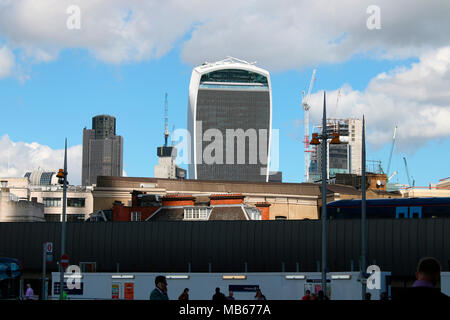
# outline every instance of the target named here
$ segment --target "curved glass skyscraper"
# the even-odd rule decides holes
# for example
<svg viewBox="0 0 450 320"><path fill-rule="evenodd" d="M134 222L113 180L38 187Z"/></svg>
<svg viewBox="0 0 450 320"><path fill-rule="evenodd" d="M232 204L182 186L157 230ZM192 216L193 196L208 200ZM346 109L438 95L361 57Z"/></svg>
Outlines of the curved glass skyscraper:
<svg viewBox="0 0 450 320"><path fill-rule="evenodd" d="M269 72L244 61L233 58L229 58L215 63L206 63L195 68L192 73L189 90L188 127L190 134L190 154L189 179L211 180L246 181L268 181L269 173L269 156L271 131L272 109L271 86Z"/></svg>

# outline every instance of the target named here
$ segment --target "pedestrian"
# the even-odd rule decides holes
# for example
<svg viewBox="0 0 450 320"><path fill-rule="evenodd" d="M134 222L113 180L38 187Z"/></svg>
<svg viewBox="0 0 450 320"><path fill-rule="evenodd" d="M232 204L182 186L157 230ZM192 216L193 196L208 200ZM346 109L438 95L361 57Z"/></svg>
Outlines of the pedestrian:
<svg viewBox="0 0 450 320"><path fill-rule="evenodd" d="M365 295L365 300L371 300L371 293L368 293L368 291Z"/></svg>
<svg viewBox="0 0 450 320"><path fill-rule="evenodd" d="M32 285L28 283L27 286L26 294L25 296L26 300L33 300L34 298L34 292L31 286Z"/></svg>
<svg viewBox="0 0 450 320"><path fill-rule="evenodd" d="M419 260L416 275L416 280L413 284L411 288L406 289L404 294L399 298L401 299L410 300L424 300L443 301L450 302L450 297L442 293L440 289L436 287L440 279L441 267L440 263L435 258L431 257L425 257Z"/></svg>
<svg viewBox="0 0 450 320"><path fill-rule="evenodd" d="M314 293L312 293L310 299L311 300L318 300L317 297L318 296Z"/></svg>
<svg viewBox="0 0 450 320"><path fill-rule="evenodd" d="M317 300L326 301L324 300L329 300L329 296L328 298L324 293L323 290L320 290L318 293L318 294Z"/></svg>
<svg viewBox="0 0 450 320"><path fill-rule="evenodd" d="M220 288L217 287L215 290L215 294L213 295L212 300L218 302L225 301L227 300L224 294L220 292Z"/></svg>
<svg viewBox="0 0 450 320"><path fill-rule="evenodd" d="M233 298L233 293L230 289L229 294L229 296L225 299L230 300L235 300L234 296Z"/></svg>
<svg viewBox="0 0 450 320"><path fill-rule="evenodd" d="M179 297L178 300L189 300L189 293L188 295L189 289L187 288L185 288L183 292Z"/></svg>
<svg viewBox="0 0 450 320"><path fill-rule="evenodd" d="M310 290L306 290L305 294L302 298L302 300L312 300L311 298L311 294Z"/></svg>
<svg viewBox="0 0 450 320"><path fill-rule="evenodd" d="M167 290L167 282L165 276L160 275L155 278L155 289L152 291L150 296L150 300L170 300L168 299Z"/></svg>
<svg viewBox="0 0 450 320"><path fill-rule="evenodd" d="M260 289L258 288L256 291L255 300L266 300L266 298L262 293Z"/></svg>

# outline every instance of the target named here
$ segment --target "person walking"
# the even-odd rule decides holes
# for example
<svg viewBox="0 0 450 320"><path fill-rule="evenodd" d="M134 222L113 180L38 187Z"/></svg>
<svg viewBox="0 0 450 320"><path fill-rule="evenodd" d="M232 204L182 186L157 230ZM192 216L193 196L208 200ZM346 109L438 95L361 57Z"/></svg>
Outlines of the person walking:
<svg viewBox="0 0 450 320"><path fill-rule="evenodd" d="M213 295L212 300L218 302L226 301L227 300L224 294L220 292L220 288L217 287L215 290L215 294Z"/></svg>
<svg viewBox="0 0 450 320"><path fill-rule="evenodd" d="M365 295L365 300L371 300L371 293L367 292Z"/></svg>
<svg viewBox="0 0 450 320"><path fill-rule="evenodd" d="M424 257L419 261L416 274L416 280L410 288L406 289L405 293L399 298L411 301L412 300L424 300L443 301L450 302L450 297L442 293L440 289L436 287L440 279L441 267L440 263L435 258L431 257Z"/></svg>
<svg viewBox="0 0 450 320"><path fill-rule="evenodd" d="M230 300L235 300L235 298L233 296L233 292L231 291L229 291L229 296L225 299Z"/></svg>
<svg viewBox="0 0 450 320"><path fill-rule="evenodd" d="M306 290L305 294L302 298L302 300L312 300L311 295L311 294L310 290Z"/></svg>
<svg viewBox="0 0 450 320"><path fill-rule="evenodd" d="M150 296L150 300L170 300L168 299L167 290L167 282L165 276L160 275L155 278L155 289L152 291Z"/></svg>
<svg viewBox="0 0 450 320"><path fill-rule="evenodd" d="M33 300L34 298L34 292L31 286L32 285L28 283L27 286L26 294L25 295L25 299L28 300Z"/></svg>
<svg viewBox="0 0 450 320"><path fill-rule="evenodd" d="M189 300L189 293L188 295L189 289L187 288L186 287L180 296L179 296L178 300Z"/></svg>
<svg viewBox="0 0 450 320"><path fill-rule="evenodd" d="M329 300L329 296L328 298L324 293L323 290L320 290L318 293L317 301L318 300L324 301Z"/></svg>
<svg viewBox="0 0 450 320"><path fill-rule="evenodd" d="M256 300L267 300L265 296L264 296L259 288L258 288L256 292L255 299Z"/></svg>

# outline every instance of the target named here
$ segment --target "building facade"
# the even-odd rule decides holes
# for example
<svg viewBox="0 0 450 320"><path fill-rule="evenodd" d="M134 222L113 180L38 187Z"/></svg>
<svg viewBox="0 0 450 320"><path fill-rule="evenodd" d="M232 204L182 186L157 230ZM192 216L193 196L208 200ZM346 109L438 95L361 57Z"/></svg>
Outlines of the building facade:
<svg viewBox="0 0 450 320"><path fill-rule="evenodd" d="M87 186L95 184L98 176L122 176L123 168L123 137L116 134L116 121L115 117L107 115L99 115L92 118L92 129L88 129L84 128L83 133L83 145L82 168L82 185Z"/></svg>
<svg viewBox="0 0 450 320"><path fill-rule="evenodd" d="M39 184L43 180L42 176L47 177L47 172L38 170L30 173L26 173L24 178L0 178L7 184L8 188L9 197L17 203L22 203L20 209L17 205L17 212L22 211L24 215L29 215L26 211L24 203L29 202L31 207L39 207L38 210L42 210L42 221L55 222L61 221L62 215L62 203L63 193L62 186L58 184L54 181L53 177L49 180L56 183L48 184ZM68 186L67 191L66 221L73 222L81 222L86 220L93 211L93 203L92 186ZM36 177L30 181L30 177ZM40 215L34 213L33 215Z"/></svg>
<svg viewBox="0 0 450 320"><path fill-rule="evenodd" d="M327 119L327 133L331 135L334 132L339 132L341 144L327 144L327 178L334 178L338 174L352 174L361 175L362 143L362 120L350 118L348 119ZM309 171L310 182L316 182L321 180L322 160L322 153L320 144L312 147ZM315 127L321 132L323 127L319 125Z"/></svg>
<svg viewBox="0 0 450 320"><path fill-rule="evenodd" d="M18 197L12 193L10 191L7 180L1 180L0 197L0 222L44 222L44 206L34 200L32 201Z"/></svg>
<svg viewBox="0 0 450 320"><path fill-rule="evenodd" d="M247 62L233 58L229 58L215 63L206 63L195 68L192 73L189 89L188 126L190 137L189 178L204 180L250 181L268 181L269 173L269 154L271 138L272 102L270 76L268 72Z"/></svg>

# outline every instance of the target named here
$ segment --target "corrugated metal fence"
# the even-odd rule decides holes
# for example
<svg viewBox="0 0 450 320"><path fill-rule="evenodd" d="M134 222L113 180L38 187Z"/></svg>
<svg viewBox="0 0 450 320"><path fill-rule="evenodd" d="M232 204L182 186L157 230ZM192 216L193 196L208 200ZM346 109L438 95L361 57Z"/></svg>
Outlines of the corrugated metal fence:
<svg viewBox="0 0 450 320"><path fill-rule="evenodd" d="M321 258L321 221L219 221L197 222L150 222L98 223L67 223L67 251L72 265L82 262L96 262L97 271L114 272L119 262L121 271L140 272L187 272L189 263L192 272L228 272L244 272L246 267L248 272L260 272L297 271L317 271ZM439 259L445 271L449 271L450 257L450 219L397 220L391 219L368 220L368 264L378 264L383 271L392 271L394 275L413 275L418 261L422 256L433 256ZM55 261L60 252L60 223L0 223L0 256L14 257L22 260L26 271L39 271L42 265L42 242L54 242ZM359 270L360 242L360 220L335 220L328 223L328 264L330 271L342 271ZM56 271L56 265L54 261L49 267L49 271Z"/></svg>

